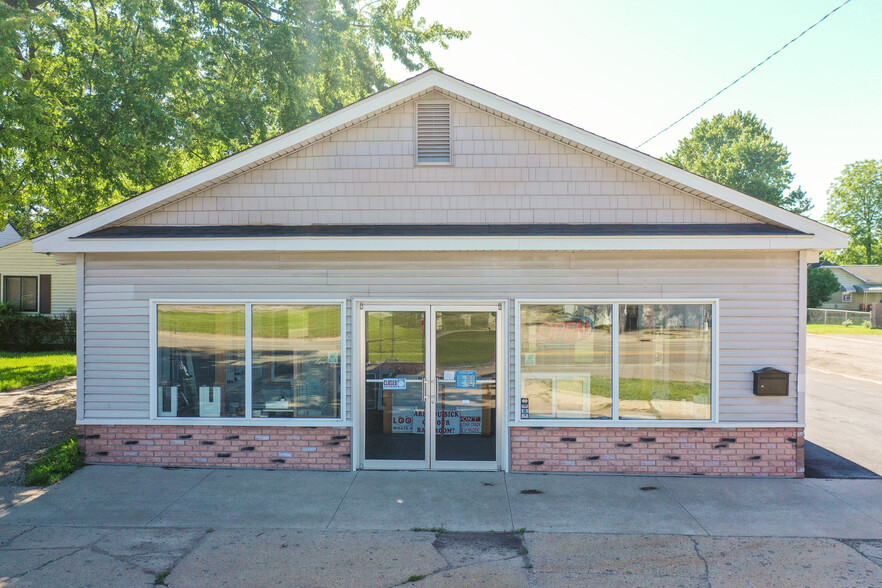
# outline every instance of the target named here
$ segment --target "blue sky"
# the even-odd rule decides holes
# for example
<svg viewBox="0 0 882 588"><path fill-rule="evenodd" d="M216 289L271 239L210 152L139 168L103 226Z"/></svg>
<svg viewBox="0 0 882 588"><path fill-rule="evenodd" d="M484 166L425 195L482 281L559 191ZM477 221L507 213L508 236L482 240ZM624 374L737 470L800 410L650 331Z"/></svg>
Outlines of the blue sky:
<svg viewBox="0 0 882 588"><path fill-rule="evenodd" d="M629 1L555 0L423 0L418 15L473 32L469 39L433 53L447 73L628 146L636 146L702 102L838 5L842 0L633 0ZM819 219L824 212L827 188L848 162L882 157L882 0L854 0L741 82L640 150L659 157L672 150L700 118L741 108L756 112L771 128L776 139L790 148L795 183L806 189L816 205L809 215ZM399 81L413 75L389 60L386 67L393 78Z"/></svg>

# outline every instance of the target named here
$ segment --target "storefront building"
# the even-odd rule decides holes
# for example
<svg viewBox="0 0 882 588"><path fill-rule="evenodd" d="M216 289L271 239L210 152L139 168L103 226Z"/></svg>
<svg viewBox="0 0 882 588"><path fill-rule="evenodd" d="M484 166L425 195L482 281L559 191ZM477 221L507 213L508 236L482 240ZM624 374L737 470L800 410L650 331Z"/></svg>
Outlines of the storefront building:
<svg viewBox="0 0 882 588"><path fill-rule="evenodd" d="M88 462L308 469L417 469L802 476L805 391L805 269L821 250L846 246L848 236L431 70L317 121L35 240L35 248L77 266L79 322L78 431Z"/></svg>

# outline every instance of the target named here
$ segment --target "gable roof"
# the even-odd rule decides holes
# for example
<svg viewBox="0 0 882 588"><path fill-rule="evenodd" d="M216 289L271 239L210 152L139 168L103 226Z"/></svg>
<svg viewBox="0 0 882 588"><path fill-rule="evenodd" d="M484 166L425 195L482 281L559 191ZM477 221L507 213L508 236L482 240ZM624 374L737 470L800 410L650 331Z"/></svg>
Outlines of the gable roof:
<svg viewBox="0 0 882 588"><path fill-rule="evenodd" d="M882 284L882 265L841 265L840 268L867 284Z"/></svg>
<svg viewBox="0 0 882 588"><path fill-rule="evenodd" d="M0 233L0 248L4 247L13 243L20 241L22 238L15 228L9 223L7 223L4 229Z"/></svg>
<svg viewBox="0 0 882 588"><path fill-rule="evenodd" d="M799 240L792 234L778 236L790 238L786 242L762 244L758 248L807 249L830 249L847 247L848 235L816 221L793 213L688 172L645 154L526 107L436 70L428 70L416 76L310 123L200 169L36 239L35 250L46 252L70 252L106 250L96 243L87 245L91 233L164 203L195 193L280 157L427 93L438 92L452 96L480 109L587 152L594 156L722 206L744 213L760 222L785 228L799 234ZM163 250L174 250L173 244L167 243ZM212 245L211 251L224 248ZM737 248L733 243L725 248ZM290 244L286 248L300 248ZM308 249L317 249L314 243Z"/></svg>

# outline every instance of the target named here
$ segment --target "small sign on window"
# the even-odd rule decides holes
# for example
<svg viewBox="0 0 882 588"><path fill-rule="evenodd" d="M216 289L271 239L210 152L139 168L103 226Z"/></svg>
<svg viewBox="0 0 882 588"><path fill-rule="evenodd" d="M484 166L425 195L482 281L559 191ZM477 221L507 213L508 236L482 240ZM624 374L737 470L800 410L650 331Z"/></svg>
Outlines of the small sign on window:
<svg viewBox="0 0 882 588"><path fill-rule="evenodd" d="M406 378L383 378L383 390L406 390Z"/></svg>
<svg viewBox="0 0 882 588"><path fill-rule="evenodd" d="M473 389L477 388L477 371L456 371L455 378L455 387L463 389Z"/></svg>

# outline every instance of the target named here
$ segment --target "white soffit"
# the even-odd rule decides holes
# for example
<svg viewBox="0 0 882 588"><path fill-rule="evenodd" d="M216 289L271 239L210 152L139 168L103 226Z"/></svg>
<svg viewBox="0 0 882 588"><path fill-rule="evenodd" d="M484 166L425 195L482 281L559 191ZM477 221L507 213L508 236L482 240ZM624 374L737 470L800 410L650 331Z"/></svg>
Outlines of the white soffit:
<svg viewBox="0 0 882 588"><path fill-rule="evenodd" d="M315 142L428 92L437 91L462 100L471 105L573 146L587 150L593 155L728 208L745 212L758 219L798 230L819 237L809 248L818 249L845 248L848 243L848 235L831 227L723 186L652 157L539 112L435 70L429 70L416 76L303 126L233 155L34 240L34 250L40 252L69 251L86 251L69 240L119 221L161 204L196 192ZM115 248L112 242L107 242L107 249Z"/></svg>

